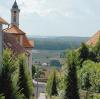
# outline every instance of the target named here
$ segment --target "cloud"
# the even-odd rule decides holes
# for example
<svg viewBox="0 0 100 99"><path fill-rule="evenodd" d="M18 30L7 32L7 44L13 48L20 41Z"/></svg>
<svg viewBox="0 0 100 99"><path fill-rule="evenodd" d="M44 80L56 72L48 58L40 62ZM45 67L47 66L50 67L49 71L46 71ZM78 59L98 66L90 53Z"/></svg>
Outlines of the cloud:
<svg viewBox="0 0 100 99"><path fill-rule="evenodd" d="M24 16L29 14L33 15L46 16L61 16L74 18L85 17L90 17L88 16L95 17L97 15L99 16L100 15L99 11L100 7L100 0L17 0L19 6L21 10L21 15ZM7 1L8 2L4 2L5 0L0 1L6 4L4 4L5 6L5 7L0 4L0 7L3 7L2 9L4 9L4 10L3 11L7 10L7 11L9 10L4 8L6 8L6 7L9 8L8 7L11 8L13 1L14 0L9 0L9 2ZM0 11L1 12L2 10Z"/></svg>
<svg viewBox="0 0 100 99"><path fill-rule="evenodd" d="M41 16L57 16L72 17L82 17L93 16L94 18L95 13L96 15L99 10L100 6L100 1L98 0L93 1L95 0L17 0L19 6L21 10L21 15L25 16L26 15L31 14L35 14ZM13 0L10 0L10 1L10 5L12 1L13 4ZM6 2L6 5L9 4L9 2ZM10 6L12 6L11 4Z"/></svg>
<svg viewBox="0 0 100 99"><path fill-rule="evenodd" d="M83 1L85 0L18 0L18 2L21 8L23 14L36 13L41 16L56 15L54 14L59 15L65 16L69 17L67 16L72 16L76 15L78 16L80 14L85 15L90 13L88 7L86 6L86 2Z"/></svg>
<svg viewBox="0 0 100 99"><path fill-rule="evenodd" d="M90 33L92 33L96 30L100 28L99 25L100 27L99 21L100 23L100 10L99 12L100 6L100 0L17 0L20 10L21 8L20 19L20 24L22 24L24 30L28 32L30 32L30 34L35 33L42 35L45 33L44 35L53 35L55 34L62 35L63 32L63 35L69 35L66 33L74 33L71 35L77 35L81 33L84 33L80 35L86 35ZM1 15L8 20L9 19L10 21L10 10L14 1L15 0L0 0L0 15ZM30 29L28 26L30 23Z"/></svg>

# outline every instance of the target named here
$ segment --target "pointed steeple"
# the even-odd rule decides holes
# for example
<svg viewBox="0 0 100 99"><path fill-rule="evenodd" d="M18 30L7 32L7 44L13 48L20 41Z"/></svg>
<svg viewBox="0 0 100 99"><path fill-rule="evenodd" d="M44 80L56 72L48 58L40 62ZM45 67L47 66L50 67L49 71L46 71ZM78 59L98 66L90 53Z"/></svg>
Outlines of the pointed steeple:
<svg viewBox="0 0 100 99"><path fill-rule="evenodd" d="M12 7L12 8L19 9L17 4L16 0L15 1Z"/></svg>
<svg viewBox="0 0 100 99"><path fill-rule="evenodd" d="M16 1L17 0L15 0L13 5L11 9L11 25L17 25L15 26L19 27L19 16L20 10Z"/></svg>

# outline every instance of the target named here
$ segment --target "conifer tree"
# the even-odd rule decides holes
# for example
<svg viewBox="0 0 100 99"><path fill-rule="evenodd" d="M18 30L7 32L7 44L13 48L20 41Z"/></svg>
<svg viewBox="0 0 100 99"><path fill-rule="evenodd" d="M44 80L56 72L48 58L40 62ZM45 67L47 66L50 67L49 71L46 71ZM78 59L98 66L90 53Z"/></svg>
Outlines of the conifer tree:
<svg viewBox="0 0 100 99"><path fill-rule="evenodd" d="M52 97L50 96L57 96L58 95L57 86L57 82L56 71L54 69L53 71L49 77L48 81L47 82L47 87L46 89L48 96Z"/></svg>
<svg viewBox="0 0 100 99"><path fill-rule="evenodd" d="M80 52L79 58L82 59L82 63L89 58L89 50L86 44L82 43L80 49L79 50L79 54Z"/></svg>
<svg viewBox="0 0 100 99"><path fill-rule="evenodd" d="M5 99L24 99L24 97L21 93L18 86L17 82L19 81L17 80L18 74L18 63L17 58L16 60L14 56L13 58L13 53L8 49L6 49L3 54L3 64L2 69L0 73L0 94L3 94L5 97Z"/></svg>
<svg viewBox="0 0 100 99"><path fill-rule="evenodd" d="M70 52L67 57L67 70L65 76L65 92L63 98L64 99L81 99L79 98L78 87L77 80L76 67L75 62L77 61L75 57L76 57L75 52Z"/></svg>
<svg viewBox="0 0 100 99"><path fill-rule="evenodd" d="M99 39L94 48L93 49L95 57L95 60L96 62L100 62L100 36Z"/></svg>
<svg viewBox="0 0 100 99"><path fill-rule="evenodd" d="M29 68L26 62L26 58L24 54L22 54L21 56L20 54L19 61L19 86L21 91L22 89L22 92L25 96L27 99L30 99L32 97L34 89L33 86L32 78L30 73Z"/></svg>

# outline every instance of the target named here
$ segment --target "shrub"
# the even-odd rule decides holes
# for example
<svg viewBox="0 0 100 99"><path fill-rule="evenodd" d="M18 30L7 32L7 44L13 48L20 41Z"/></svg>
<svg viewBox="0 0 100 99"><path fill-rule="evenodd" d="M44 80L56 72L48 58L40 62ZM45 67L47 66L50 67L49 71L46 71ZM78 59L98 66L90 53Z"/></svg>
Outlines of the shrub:
<svg viewBox="0 0 100 99"><path fill-rule="evenodd" d="M87 90L88 89L90 91L96 92L100 92L100 63L96 63L92 61L88 60L84 62L83 65L83 69L82 67L79 73L79 80L81 81L80 84L81 88ZM88 82L86 82L86 79L88 78ZM87 76L88 73L88 77Z"/></svg>

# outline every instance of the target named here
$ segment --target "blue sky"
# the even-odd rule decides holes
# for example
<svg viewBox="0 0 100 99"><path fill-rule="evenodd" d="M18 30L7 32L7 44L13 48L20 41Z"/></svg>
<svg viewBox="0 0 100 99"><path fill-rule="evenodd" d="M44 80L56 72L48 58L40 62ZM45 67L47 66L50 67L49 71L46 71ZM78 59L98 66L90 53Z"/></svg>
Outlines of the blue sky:
<svg viewBox="0 0 100 99"><path fill-rule="evenodd" d="M20 17L20 28L21 28L28 34L26 35L43 36L89 36L93 35L96 31L100 30L100 0L17 0L20 10L21 8ZM10 10L14 1L15 0L0 0L0 16L7 20L10 24L11 15L10 14Z"/></svg>

